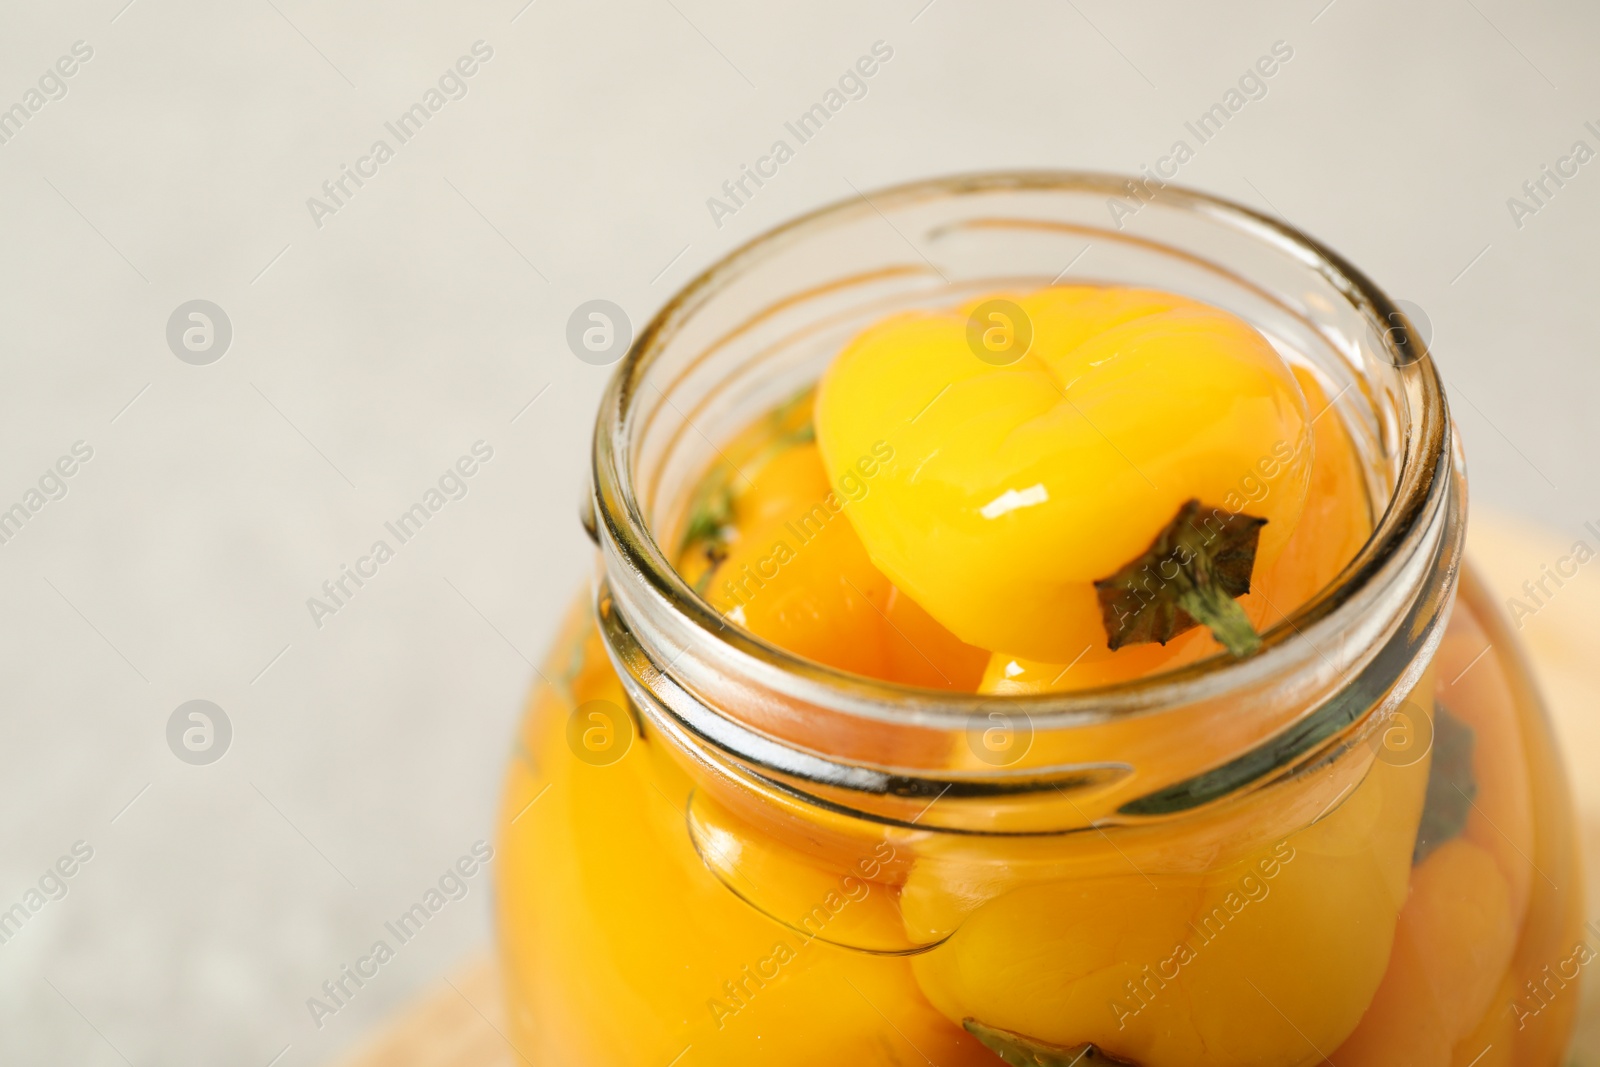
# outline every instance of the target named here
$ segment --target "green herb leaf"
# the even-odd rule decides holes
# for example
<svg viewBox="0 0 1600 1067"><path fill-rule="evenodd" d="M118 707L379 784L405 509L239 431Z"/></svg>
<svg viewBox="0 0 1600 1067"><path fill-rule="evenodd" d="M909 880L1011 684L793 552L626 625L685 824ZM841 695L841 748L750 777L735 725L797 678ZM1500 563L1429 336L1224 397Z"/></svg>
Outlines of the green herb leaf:
<svg viewBox="0 0 1600 1067"><path fill-rule="evenodd" d="M731 483L736 469L730 461L720 464L705 478L696 491L680 541L679 552L685 552L699 544L709 564L696 583L697 592L704 593L728 552L727 545L736 525L735 494ZM757 470L768 460L792 447L815 442L815 429L810 406L814 398L813 389L802 390L766 416L772 434L752 455L741 460L744 471Z"/></svg>
<svg viewBox="0 0 1600 1067"><path fill-rule="evenodd" d="M724 480L707 485L695 501L683 534L682 544L685 549L699 541L717 542L723 540L723 532L733 521L733 493Z"/></svg>
<svg viewBox="0 0 1600 1067"><path fill-rule="evenodd" d="M1182 505L1172 522L1159 533L1146 551L1112 575L1095 583L1110 650L1129 644L1156 642L1162 644L1202 623L1236 657L1255 651L1262 642L1235 598L1248 593L1261 528L1267 520L1201 504L1196 498Z"/></svg>
<svg viewBox="0 0 1600 1067"><path fill-rule="evenodd" d="M812 410L815 398L815 387L809 387L798 392L769 413L769 421L774 430L774 443L781 447L793 444L809 443L816 440Z"/></svg>
<svg viewBox="0 0 1600 1067"><path fill-rule="evenodd" d="M1132 1062L1111 1057L1090 1043L1069 1047L1043 1043L1016 1033L987 1026L970 1017L963 1021L963 1027L1010 1067L1089 1067L1096 1064L1135 1066Z"/></svg>
<svg viewBox="0 0 1600 1067"><path fill-rule="evenodd" d="M1413 855L1413 865L1420 864L1437 848L1462 832L1477 794L1477 785L1473 769L1475 734L1471 727L1454 716L1440 703L1436 702L1433 719L1433 747L1424 805Z"/></svg>

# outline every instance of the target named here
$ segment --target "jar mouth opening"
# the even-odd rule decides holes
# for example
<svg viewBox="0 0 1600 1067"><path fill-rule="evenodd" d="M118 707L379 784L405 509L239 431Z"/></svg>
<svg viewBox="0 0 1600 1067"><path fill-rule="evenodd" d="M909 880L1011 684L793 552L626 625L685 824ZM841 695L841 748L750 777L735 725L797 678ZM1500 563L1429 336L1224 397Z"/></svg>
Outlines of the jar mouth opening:
<svg viewBox="0 0 1600 1067"><path fill-rule="evenodd" d="M1180 668L1106 686L1051 693L994 695L921 688L854 674L790 652L728 621L682 578L652 529L636 486L630 428L637 407L655 387L646 377L682 326L737 276L839 218L929 200L995 192L1056 192L1124 197L1139 177L1076 171L1019 171L957 175L902 184L829 203L755 237L713 264L679 290L638 334L602 397L594 441L594 507L602 542L614 547L621 564L702 638L732 652L766 683L780 677L789 689L826 706L880 721L954 728L1001 705L1025 715L1037 727L1068 726L1217 698L1286 675L1296 662L1323 657L1314 635L1334 632L1408 556L1414 556L1451 490L1452 435L1443 385L1423 338L1392 299L1346 259L1289 223L1220 197L1166 182L1151 194L1163 207L1183 209L1285 255L1316 274L1367 321L1396 377L1394 391L1404 396L1406 421L1395 448L1397 464L1389 497L1376 505L1373 531L1358 553L1327 586L1262 634L1260 651L1238 660L1222 652Z"/></svg>

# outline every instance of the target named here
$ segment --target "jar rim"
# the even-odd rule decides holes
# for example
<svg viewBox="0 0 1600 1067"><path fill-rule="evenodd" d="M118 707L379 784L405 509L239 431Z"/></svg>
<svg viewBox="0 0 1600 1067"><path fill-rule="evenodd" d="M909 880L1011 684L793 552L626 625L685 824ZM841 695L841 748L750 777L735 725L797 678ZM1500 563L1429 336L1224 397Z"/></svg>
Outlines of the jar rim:
<svg viewBox="0 0 1600 1067"><path fill-rule="evenodd" d="M818 226L862 210L876 211L929 199L993 192L1072 192L1125 196L1136 177L1089 171L1039 170L965 174L914 181L831 202L754 237L709 266L674 294L637 336L607 387L597 418L593 457L593 506L604 543L614 547L624 568L707 638L740 653L767 679L782 675L796 690L839 711L921 726L953 728L1001 704L1025 714L1035 728L1073 725L1205 700L1282 675L1292 661L1320 654L1308 634L1334 627L1426 540L1452 487L1453 442L1444 386L1425 343L1393 300L1349 261L1289 223L1212 194L1165 182L1155 194L1164 206L1188 209L1275 247L1319 274L1373 325L1388 362L1397 370L1411 420L1401 444L1393 488L1366 543L1327 586L1264 633L1261 650L1240 660L1220 653L1184 667L1114 684L1063 692L996 695L926 689L857 675L797 655L728 622L679 573L657 541L635 492L627 428L650 369L678 328L734 277ZM1446 537L1459 555L1459 529ZM1447 559L1449 584L1454 580L1454 559Z"/></svg>

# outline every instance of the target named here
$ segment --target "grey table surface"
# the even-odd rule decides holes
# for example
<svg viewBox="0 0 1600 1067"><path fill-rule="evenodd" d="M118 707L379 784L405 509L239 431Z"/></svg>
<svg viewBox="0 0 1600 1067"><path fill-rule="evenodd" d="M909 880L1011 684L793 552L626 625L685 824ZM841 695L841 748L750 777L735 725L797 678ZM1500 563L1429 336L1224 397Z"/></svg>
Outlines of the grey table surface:
<svg viewBox="0 0 1600 1067"><path fill-rule="evenodd" d="M608 373L568 353L564 325L581 301L610 298L640 324L698 269L780 220L850 193L927 175L1014 166L1131 170L1152 162L1278 41L1294 56L1184 169L1179 180L1288 217L1426 311L1467 442L1476 500L1574 533L1600 513L1594 450L1600 163L1563 163L1578 141L1600 150L1600 8L1575 2L1307 0L1199 4L942 0L738 4L715 0L379 2L69 0L0 10L1 107L0 190L0 507L41 505L1 549L0 910L56 891L0 947L0 1062L81 1065L326 1064L489 932L489 879L483 874L333 1016L314 1021L306 1003L491 827L499 780L533 661L593 565L574 516L595 405ZM717 219L706 203L879 41L892 51L865 89L734 215ZM333 614L313 619L307 604L479 440L494 451L465 489ZM191 699L223 708L233 733L224 758L196 767L168 748L168 720ZM177 358L166 334L175 310L197 298L220 306L232 328L225 354L204 366ZM385 127L433 89L440 106L403 144ZM1549 165L1577 171L1537 206L1522 189ZM46 873L79 842L93 855L59 880ZM369 176L333 200L323 189L359 165ZM362 162L383 138L393 158Z"/></svg>

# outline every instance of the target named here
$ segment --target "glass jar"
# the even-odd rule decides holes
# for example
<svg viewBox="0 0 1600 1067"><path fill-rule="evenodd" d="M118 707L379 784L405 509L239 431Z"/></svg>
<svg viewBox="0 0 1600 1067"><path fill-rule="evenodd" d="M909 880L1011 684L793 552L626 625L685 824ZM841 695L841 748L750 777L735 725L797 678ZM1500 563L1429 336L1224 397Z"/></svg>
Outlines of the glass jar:
<svg viewBox="0 0 1600 1067"><path fill-rule="evenodd" d="M594 442L594 493L584 516L602 560L595 594L576 605L531 697L502 805L497 911L512 1042L529 1063L641 1066L1124 1062L1166 1065L1558 1065L1578 1002L1575 976L1588 957L1569 795L1545 716L1509 629L1461 556L1466 507L1462 462L1437 369L1403 313L1356 268L1284 223L1206 195L1092 174L1020 173L921 182L826 207L747 244L686 286L641 334L604 396ZM1375 532L1339 577L1264 636L1264 648L1103 689L1009 697L928 691L864 679L797 658L728 622L683 582L671 564L695 483L735 432L813 383L847 338L888 313L1047 284L1071 280L1156 287L1208 301L1248 320L1292 362L1314 370L1362 455Z"/></svg>

